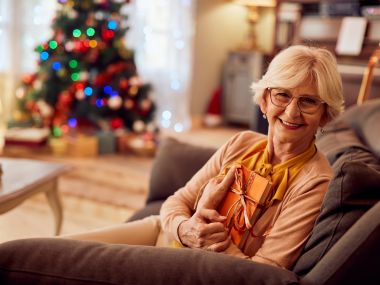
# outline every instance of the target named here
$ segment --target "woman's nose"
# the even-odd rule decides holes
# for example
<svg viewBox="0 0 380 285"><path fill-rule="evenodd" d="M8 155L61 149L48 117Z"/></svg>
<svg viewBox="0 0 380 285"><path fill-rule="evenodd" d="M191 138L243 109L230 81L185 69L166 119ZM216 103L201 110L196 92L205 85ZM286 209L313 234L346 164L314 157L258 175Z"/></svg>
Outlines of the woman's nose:
<svg viewBox="0 0 380 285"><path fill-rule="evenodd" d="M290 103L286 108L285 110L286 114L292 117L294 117L299 116L301 112L298 105L298 100L297 98L293 98L293 99Z"/></svg>

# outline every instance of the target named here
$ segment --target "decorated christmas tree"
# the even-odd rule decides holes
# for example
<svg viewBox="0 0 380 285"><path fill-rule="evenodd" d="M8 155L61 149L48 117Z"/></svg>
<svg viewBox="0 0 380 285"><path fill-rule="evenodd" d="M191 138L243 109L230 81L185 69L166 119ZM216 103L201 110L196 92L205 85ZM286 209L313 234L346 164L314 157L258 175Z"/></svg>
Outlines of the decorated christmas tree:
<svg viewBox="0 0 380 285"><path fill-rule="evenodd" d="M33 74L25 75L17 92L19 108L19 118L28 118L33 121L34 125L47 127L51 128L53 135L58 137L70 129L90 128L112 130L123 128L136 132L143 132L155 129L153 118L155 107L151 97L151 89L149 85L142 82L137 73L133 52L125 46L125 34L128 28L125 15L121 15L121 7L130 1L104 0L59 0L59 8L52 24L53 36L46 42L39 45L36 49L39 55L38 70Z"/></svg>

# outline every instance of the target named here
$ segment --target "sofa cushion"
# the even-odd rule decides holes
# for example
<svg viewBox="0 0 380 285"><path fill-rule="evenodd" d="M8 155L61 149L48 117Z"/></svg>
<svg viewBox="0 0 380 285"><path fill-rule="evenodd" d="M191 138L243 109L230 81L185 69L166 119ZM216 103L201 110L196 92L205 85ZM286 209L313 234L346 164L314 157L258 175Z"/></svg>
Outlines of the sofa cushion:
<svg viewBox="0 0 380 285"><path fill-rule="evenodd" d="M337 161L344 153L351 152L355 152L357 153L362 152L362 156L359 161L365 161L369 163L377 163L378 159L374 156L370 149L359 139L355 131L349 126L347 122L340 117L325 126L324 132L317 137L316 144L318 148L327 158L332 167Z"/></svg>
<svg viewBox="0 0 380 285"><path fill-rule="evenodd" d="M120 245L62 239L45 238L43 239L31 239L12 241L0 245L0 284L78 284L134 284L146 285L157 284L170 285L181 284L185 285L204 284L247 284L267 285L298 284L298 278L293 272L276 267L222 254L197 250Z"/></svg>
<svg viewBox="0 0 380 285"><path fill-rule="evenodd" d="M380 171L370 165L357 160L354 152L348 152L340 157L340 162L334 168L335 174L330 184L322 205L322 209L314 227L312 234L305 247L293 270L300 275L304 275L308 273L328 251L343 235L367 210L379 200L380 196ZM355 153L361 155L362 151Z"/></svg>
<svg viewBox="0 0 380 285"><path fill-rule="evenodd" d="M181 187L183 187L190 178L203 166L216 150L215 149L192 145L184 142L181 142L173 138L169 137L161 142L153 164L150 181L149 192L147 199L147 203L157 200L163 200L172 194Z"/></svg>
<svg viewBox="0 0 380 285"><path fill-rule="evenodd" d="M377 202L374 206L365 213L343 236L329 251L321 260L301 281L302 285L313 285L317 284L322 285L334 285L338 284L351 285L363 284L370 285L376 285L380 284L380 275L378 274L380 250L380 202Z"/></svg>
<svg viewBox="0 0 380 285"><path fill-rule="evenodd" d="M379 125L380 119L380 99L373 99L375 100L370 100L361 105L352 107L345 112L342 116L342 119L346 121L355 131L359 137L371 150L379 159L380 157L380 129Z"/></svg>

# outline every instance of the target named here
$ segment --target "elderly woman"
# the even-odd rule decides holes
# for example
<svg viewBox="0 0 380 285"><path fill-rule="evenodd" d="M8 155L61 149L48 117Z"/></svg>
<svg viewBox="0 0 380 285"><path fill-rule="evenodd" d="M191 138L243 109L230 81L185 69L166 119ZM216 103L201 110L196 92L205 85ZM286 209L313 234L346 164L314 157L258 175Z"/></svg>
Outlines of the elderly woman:
<svg viewBox="0 0 380 285"><path fill-rule="evenodd" d="M332 171L327 160L317 149L314 143L317 131L341 112L343 104L342 85L334 56L326 49L302 46L292 46L279 53L271 62L266 73L261 80L252 86L255 93L254 98L268 122L269 127L267 136L250 131L239 133L222 146L186 185L180 189L164 203L159 216L152 216L142 220L82 234L66 237L70 238L103 241L103 242L167 246L177 244L191 248L200 248L233 255L290 269L298 257L311 232L329 182L332 177ZM226 217L219 214L217 208L235 178L236 164L242 165L270 181L274 190L267 206L251 230L252 231L243 247L239 247L233 243L224 224ZM201 189L202 194L197 202ZM197 201L196 210L193 206Z"/></svg>

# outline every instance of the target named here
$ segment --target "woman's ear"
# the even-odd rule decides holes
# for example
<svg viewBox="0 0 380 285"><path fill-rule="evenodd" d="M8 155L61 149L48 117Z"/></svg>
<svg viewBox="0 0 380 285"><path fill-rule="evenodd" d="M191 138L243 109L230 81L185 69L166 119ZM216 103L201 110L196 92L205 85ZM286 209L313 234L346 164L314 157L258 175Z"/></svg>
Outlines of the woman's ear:
<svg viewBox="0 0 380 285"><path fill-rule="evenodd" d="M268 113L267 112L268 100L269 96L268 91L269 90L265 89L259 105L260 107L261 112L264 114Z"/></svg>
<svg viewBox="0 0 380 285"><path fill-rule="evenodd" d="M327 112L327 108L326 107L322 115L320 120L319 127L321 127L321 128L325 126L328 122L329 121L329 117Z"/></svg>

